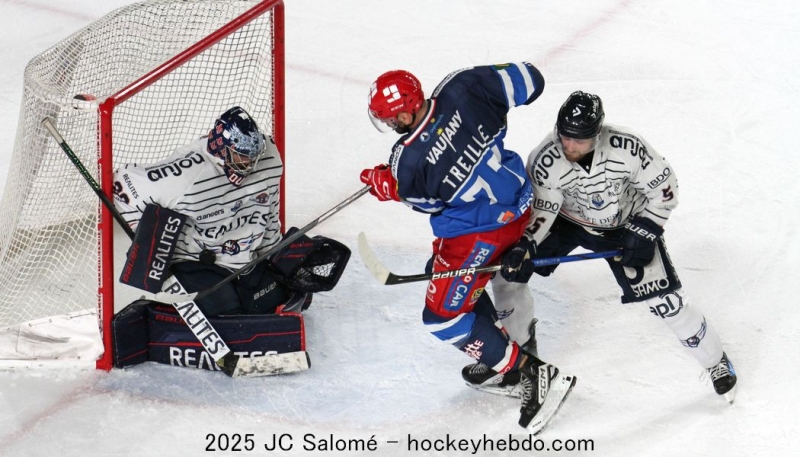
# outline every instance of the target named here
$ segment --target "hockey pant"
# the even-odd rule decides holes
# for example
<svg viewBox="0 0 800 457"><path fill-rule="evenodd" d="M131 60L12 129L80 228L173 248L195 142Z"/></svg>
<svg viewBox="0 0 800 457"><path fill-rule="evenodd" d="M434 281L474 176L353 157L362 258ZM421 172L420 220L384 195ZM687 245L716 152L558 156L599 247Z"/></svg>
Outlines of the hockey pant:
<svg viewBox="0 0 800 457"><path fill-rule="evenodd" d="M612 258L605 259L623 293L621 299L623 303L646 303L651 314L661 319L705 369L717 364L722 356L722 346L719 336L698 308L690 305L668 253L663 236L656 241L658 245L652 262L646 266L634 268L624 267ZM537 249L536 257L541 258L567 255L579 246L594 252L618 249L620 244L621 230L594 231L586 229L559 216L551 228L550 232L540 244ZM535 269L536 273L543 276L549 276L559 265L553 265Z"/></svg>
<svg viewBox="0 0 800 457"><path fill-rule="evenodd" d="M226 314L272 314L278 306L287 302L293 292L278 281L277 277L268 266L269 262L260 262L252 270L225 284L213 293L196 300L198 306L208 317ZM188 292L196 292L207 288L215 284L231 274L229 270L217 265L205 265L199 262L188 261L173 263L173 271L176 277Z"/></svg>
<svg viewBox="0 0 800 457"><path fill-rule="evenodd" d="M515 321L508 318L516 313L515 318L528 320L513 325L514 339L521 338L523 342L528 339L527 328L533 316L533 301L526 285L515 286L503 284L498 287L502 279L492 281L492 286L495 291L497 313L491 310L491 300L480 299L492 274L479 275L433 280L428 283L422 319L428 331L441 340L451 344L471 357L499 372L503 373L515 367L519 353L519 345L511 340L503 327L504 323ZM470 234L452 238L437 238L433 244L433 257L426 270L430 272L481 266L499 261L501 254L518 241L523 231L528 216L524 216L493 232ZM479 302L484 304L476 309ZM496 321L493 315L501 319Z"/></svg>

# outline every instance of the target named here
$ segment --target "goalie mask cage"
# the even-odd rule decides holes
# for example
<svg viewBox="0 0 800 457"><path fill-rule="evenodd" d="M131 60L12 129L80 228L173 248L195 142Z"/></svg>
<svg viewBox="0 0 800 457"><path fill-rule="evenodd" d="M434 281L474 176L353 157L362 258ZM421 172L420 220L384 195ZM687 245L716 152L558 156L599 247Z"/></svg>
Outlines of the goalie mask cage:
<svg viewBox="0 0 800 457"><path fill-rule="evenodd" d="M282 157L284 150L284 96L283 1L271 0L149 0L120 8L82 29L31 60L24 74L24 93L14 149L2 202L0 228L0 360L85 358L76 348L82 340L63 329L70 321L88 318L92 329L85 344L98 369L111 369L110 322L114 309L113 217L40 123L47 116L53 118L62 135L110 198L112 193L114 169L125 163L150 163L168 156L175 148L207 134L215 119L231 106L241 105L256 119L263 132L273 135Z"/></svg>

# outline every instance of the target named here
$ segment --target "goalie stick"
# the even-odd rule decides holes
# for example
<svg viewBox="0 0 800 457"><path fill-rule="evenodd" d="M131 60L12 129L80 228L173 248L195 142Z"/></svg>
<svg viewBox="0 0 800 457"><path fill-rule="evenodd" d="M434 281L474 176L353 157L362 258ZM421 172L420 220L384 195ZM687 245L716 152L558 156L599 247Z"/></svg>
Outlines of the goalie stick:
<svg viewBox="0 0 800 457"><path fill-rule="evenodd" d="M390 285L466 276L482 273L495 272L501 269L501 264L487 265L454 270L408 275L398 275L388 270L379 260L369 245L365 234L361 232L358 236L358 244L360 256L370 272L381 284ZM622 250L613 250L593 253L586 253L566 256L532 259L533 265L537 267L584 260L613 257L622 255Z"/></svg>
<svg viewBox="0 0 800 457"><path fill-rule="evenodd" d="M371 190L371 186L366 186L361 189L300 229L290 235L285 237L277 244L226 277L221 280L215 285L203 290L189 294L183 293L175 293L168 291L163 291L155 295L155 301L176 302L191 301L208 295L219 289L221 286L234 279L257 264L269 259L270 256L284 248L318 225L332 216Z"/></svg>
<svg viewBox="0 0 800 457"><path fill-rule="evenodd" d="M185 322L189 322L186 314L191 314L198 325L187 325L198 340L224 373L231 377L257 377L306 370L311 366L306 351L243 358L233 354L201 310L191 300L185 300L190 303L171 303ZM42 120L42 124L59 145L99 198L132 241L135 234L122 216L107 196L103 193L102 189L58 131L51 118L47 117ZM175 277L171 276L164 285L168 289L173 289L177 292L187 293Z"/></svg>

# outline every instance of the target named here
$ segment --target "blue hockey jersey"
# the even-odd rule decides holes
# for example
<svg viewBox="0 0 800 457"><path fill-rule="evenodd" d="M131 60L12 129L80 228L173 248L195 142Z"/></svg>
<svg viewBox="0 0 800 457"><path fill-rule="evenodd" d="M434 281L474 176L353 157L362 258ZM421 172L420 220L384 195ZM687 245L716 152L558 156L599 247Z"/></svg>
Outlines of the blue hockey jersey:
<svg viewBox="0 0 800 457"><path fill-rule="evenodd" d="M543 92L544 78L531 63L522 62L463 69L449 74L433 92L422 121L413 131L406 134L395 144L389 162L398 184L398 193L404 203L419 211L431 214L430 222L436 237L450 238L466 234L495 230L519 217L531 206L532 188L520 155L504 148L503 141L506 131L506 115L511 107L532 103Z"/></svg>

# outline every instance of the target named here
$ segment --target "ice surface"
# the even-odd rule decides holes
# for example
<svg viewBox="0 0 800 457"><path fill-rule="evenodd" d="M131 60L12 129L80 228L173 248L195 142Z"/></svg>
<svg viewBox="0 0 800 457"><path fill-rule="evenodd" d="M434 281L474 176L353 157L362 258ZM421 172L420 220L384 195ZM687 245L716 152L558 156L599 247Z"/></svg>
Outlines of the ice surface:
<svg viewBox="0 0 800 457"><path fill-rule="evenodd" d="M529 0L409 2L287 0L287 213L289 224L302 226L357 190L360 169L386 161L395 136L381 136L366 119L365 104L369 83L386 69L403 68L413 71L430 91L451 70L472 65L528 60L540 67L548 83L541 100L511 112L506 145L524 156L551 129L557 109L570 92L581 89L602 95L608 122L632 126L670 160L681 182L681 203L667 226L666 238L687 293L720 333L740 378L736 403L729 407L700 376L702 370L668 330L641 305L620 305L614 280L600 260L563 265L553 277L533 279L530 285L536 298L540 355L578 377L576 388L542 438L548 446L555 440L594 439L594 451L574 454L606 456L790 456L800 435L797 351L800 321L796 287L799 260L796 139L800 83L800 3L783 0L711 2L654 0L536 1ZM419 319L425 284L379 286L355 255L336 290L317 295L306 319L312 370L291 376L234 381L220 374L148 364L123 371L22 368L0 372L0 454L7 456L130 456L281 455L262 448L276 434L290 434L295 448L287 455L468 455L470 451L408 452L408 439L522 438L516 401L469 390L460 380L460 368L470 360L425 332ZM68 34L126 2L118 0L17 0L3 2L4 25L0 30L0 137L5 138L0 167L0 181L5 182L22 94L22 72L28 60ZM391 269L403 274L422 272L432 237L425 218L399 205L364 197L315 230L354 247L357 233L365 230L378 254ZM324 438L378 440L377 452L304 452L304 434ZM253 434L258 447L251 452L205 452L209 434ZM527 455L531 453L493 451L477 455Z"/></svg>

